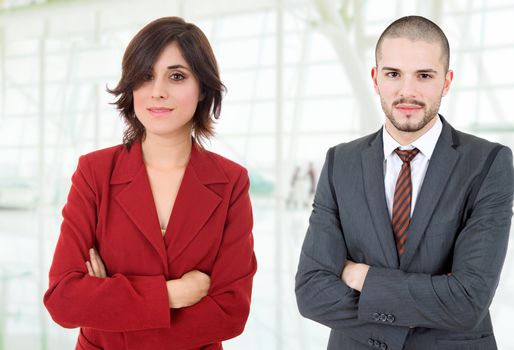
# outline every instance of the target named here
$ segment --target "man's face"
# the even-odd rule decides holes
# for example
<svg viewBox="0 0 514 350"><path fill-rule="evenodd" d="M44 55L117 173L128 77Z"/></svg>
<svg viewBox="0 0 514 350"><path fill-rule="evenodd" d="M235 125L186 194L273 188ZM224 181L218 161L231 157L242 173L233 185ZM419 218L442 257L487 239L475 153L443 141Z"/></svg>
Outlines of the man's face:
<svg viewBox="0 0 514 350"><path fill-rule="evenodd" d="M453 71L446 72L444 63L441 56L442 52L441 46L438 42L412 41L406 38L387 38L382 41L380 52L377 58L377 67L372 68L372 76L375 90L380 96L382 108L386 116L386 128L393 128L400 132L419 132L423 133L433 125L434 118L437 114L440 106L441 99L447 92L453 77Z"/></svg>

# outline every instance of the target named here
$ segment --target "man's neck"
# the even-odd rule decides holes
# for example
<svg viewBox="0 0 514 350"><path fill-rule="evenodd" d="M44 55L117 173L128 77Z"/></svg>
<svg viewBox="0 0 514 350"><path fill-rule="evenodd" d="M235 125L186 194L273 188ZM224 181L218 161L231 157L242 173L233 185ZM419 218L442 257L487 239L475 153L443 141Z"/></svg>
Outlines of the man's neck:
<svg viewBox="0 0 514 350"><path fill-rule="evenodd" d="M411 132L407 132L396 129L392 123L386 118L385 127L390 136L402 146L409 145L413 143L427 132L434 126L438 119L438 116L436 116L426 125L421 129L417 131Z"/></svg>

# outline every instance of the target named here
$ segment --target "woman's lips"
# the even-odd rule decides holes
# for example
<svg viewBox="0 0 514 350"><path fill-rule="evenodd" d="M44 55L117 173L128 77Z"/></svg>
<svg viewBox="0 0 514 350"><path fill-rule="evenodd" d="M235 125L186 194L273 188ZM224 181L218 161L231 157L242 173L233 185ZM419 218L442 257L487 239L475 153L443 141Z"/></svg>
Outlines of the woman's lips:
<svg viewBox="0 0 514 350"><path fill-rule="evenodd" d="M158 116L162 116L174 110L173 108L163 107L151 107L146 109L153 115Z"/></svg>

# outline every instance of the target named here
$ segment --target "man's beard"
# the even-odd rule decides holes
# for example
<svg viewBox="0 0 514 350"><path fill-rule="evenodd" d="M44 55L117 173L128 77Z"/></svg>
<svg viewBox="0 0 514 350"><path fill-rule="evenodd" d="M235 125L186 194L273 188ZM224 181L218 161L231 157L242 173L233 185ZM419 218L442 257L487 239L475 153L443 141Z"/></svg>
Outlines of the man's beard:
<svg viewBox="0 0 514 350"><path fill-rule="evenodd" d="M391 108L389 108L385 101L381 97L381 102L382 108L386 116L396 129L403 132L416 132L422 129L431 121L432 121L437 114L440 106L440 100L438 101L427 110L426 108L426 104L420 101L414 100L410 100L403 98L394 101ZM410 104L419 106L423 109L424 113L422 120L418 123L413 125L408 122L402 124L397 120L395 118L393 114L394 107L399 104Z"/></svg>

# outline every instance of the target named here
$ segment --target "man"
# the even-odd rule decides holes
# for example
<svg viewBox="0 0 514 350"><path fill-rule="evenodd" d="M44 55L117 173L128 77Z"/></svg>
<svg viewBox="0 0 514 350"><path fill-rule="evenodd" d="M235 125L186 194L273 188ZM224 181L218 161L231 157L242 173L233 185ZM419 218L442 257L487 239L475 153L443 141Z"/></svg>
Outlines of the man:
<svg viewBox="0 0 514 350"><path fill-rule="evenodd" d="M335 147L329 152L319 180L309 226L302 249L296 280L296 297L301 314L332 328L327 349L358 349L407 350L442 349L497 349L488 308L496 288L505 256L512 214L513 184L514 180L512 154L509 148L455 130L438 112L441 99L449 90L454 74L449 68L449 45L444 33L436 24L420 16L408 16L393 22L382 34L376 46L376 66L372 70L373 83L386 117L384 127L376 133Z"/></svg>

